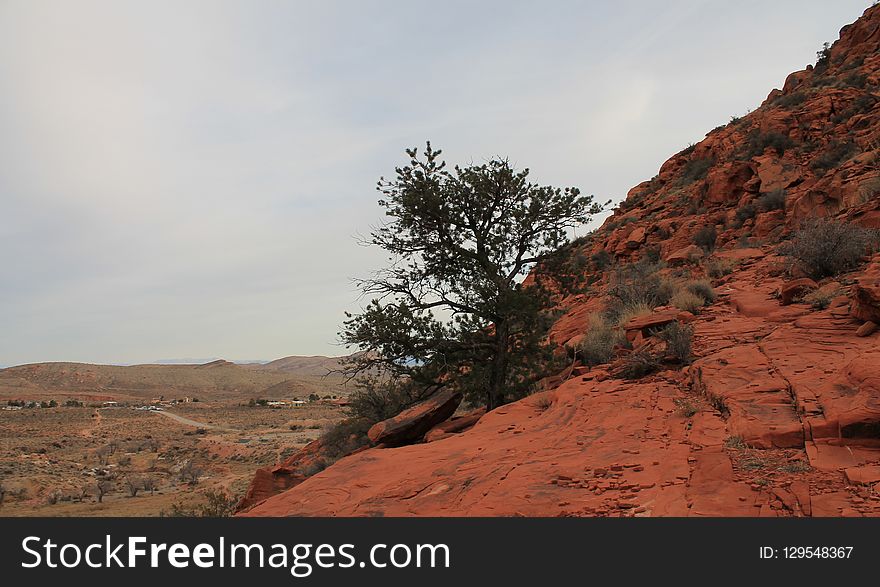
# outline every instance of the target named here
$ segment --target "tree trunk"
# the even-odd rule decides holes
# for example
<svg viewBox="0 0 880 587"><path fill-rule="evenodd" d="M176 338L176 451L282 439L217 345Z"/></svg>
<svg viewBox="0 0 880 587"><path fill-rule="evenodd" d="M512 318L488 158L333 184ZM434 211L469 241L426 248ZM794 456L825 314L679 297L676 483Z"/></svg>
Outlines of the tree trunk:
<svg viewBox="0 0 880 587"><path fill-rule="evenodd" d="M487 393L487 411L491 411L503 404L504 388L506 381L508 356L509 330L507 322L495 322L495 350L489 377L489 383Z"/></svg>

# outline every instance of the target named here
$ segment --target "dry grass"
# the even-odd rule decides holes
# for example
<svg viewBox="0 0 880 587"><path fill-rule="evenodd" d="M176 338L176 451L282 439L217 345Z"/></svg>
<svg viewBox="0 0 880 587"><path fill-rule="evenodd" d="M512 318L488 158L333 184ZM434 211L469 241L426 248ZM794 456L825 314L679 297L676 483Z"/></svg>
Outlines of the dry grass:
<svg viewBox="0 0 880 587"><path fill-rule="evenodd" d="M671 300L672 305L682 310L693 313L698 313L700 309L704 306L705 302L703 298L685 289L681 289L675 293Z"/></svg>

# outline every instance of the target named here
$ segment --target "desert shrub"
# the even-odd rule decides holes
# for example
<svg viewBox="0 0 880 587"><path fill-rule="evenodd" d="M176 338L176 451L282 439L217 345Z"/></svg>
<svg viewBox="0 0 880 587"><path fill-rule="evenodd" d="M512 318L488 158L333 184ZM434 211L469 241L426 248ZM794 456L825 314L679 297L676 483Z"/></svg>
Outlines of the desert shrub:
<svg viewBox="0 0 880 587"><path fill-rule="evenodd" d="M670 301L672 305L682 310L696 314L705 303L703 298L685 289L677 291Z"/></svg>
<svg viewBox="0 0 880 587"><path fill-rule="evenodd" d="M837 296L839 292L819 289L810 292L803 296L801 301L810 305L813 309L820 310L828 309L832 300Z"/></svg>
<svg viewBox="0 0 880 587"><path fill-rule="evenodd" d="M755 218L757 214L757 210L754 204L749 202L749 203L744 204L735 211L735 221L734 223L737 228L741 227L747 220Z"/></svg>
<svg viewBox="0 0 880 587"><path fill-rule="evenodd" d="M693 242L702 249L707 252L714 250L717 238L717 232L714 225L706 225L697 232L694 237Z"/></svg>
<svg viewBox="0 0 880 587"><path fill-rule="evenodd" d="M712 259L707 261L704 267L706 273L710 278L717 279L732 273L736 265L734 262L728 259Z"/></svg>
<svg viewBox="0 0 880 587"><path fill-rule="evenodd" d="M731 436L726 439L724 444L726 448L730 449L739 450L747 448L747 445L742 437L743 436Z"/></svg>
<svg viewBox="0 0 880 587"><path fill-rule="evenodd" d="M786 109L790 109L801 104L805 101L806 95L804 91L799 91L789 94L780 96L773 101L773 104Z"/></svg>
<svg viewBox="0 0 880 587"><path fill-rule="evenodd" d="M179 502L173 502L169 511L164 510L160 512L160 517L206 517L210 518L227 517L231 516L234 512L238 500L221 490L210 489L202 492L203 502L193 505L185 505Z"/></svg>
<svg viewBox="0 0 880 587"><path fill-rule="evenodd" d="M667 352L677 360L682 363L689 363L692 357L692 349L694 330L692 326L682 324L678 321L674 321L657 333L657 337L666 343Z"/></svg>
<svg viewBox="0 0 880 587"><path fill-rule="evenodd" d="M602 271L610 265L612 260L611 256L606 250L602 249L591 256L591 260L593 268L598 271Z"/></svg>
<svg viewBox="0 0 880 587"><path fill-rule="evenodd" d="M857 192L860 204L866 203L875 197L880 191L880 177L874 177L861 182Z"/></svg>
<svg viewBox="0 0 880 587"><path fill-rule="evenodd" d="M764 133L757 129L750 132L747 136L743 154L745 158L751 158L762 154L767 148L771 148L781 155L788 149L794 146L794 143L788 135L774 132Z"/></svg>
<svg viewBox="0 0 880 587"><path fill-rule="evenodd" d="M551 407L553 403L553 399L548 394L544 394L535 401L535 407L541 412L545 411Z"/></svg>
<svg viewBox="0 0 880 587"><path fill-rule="evenodd" d="M347 418L330 427L322 434L321 439L325 454L330 458L335 459L340 458L369 443L367 436L367 431L376 422L361 418Z"/></svg>
<svg viewBox="0 0 880 587"><path fill-rule="evenodd" d="M826 219L812 219L805 222L795 234L792 239L780 247L780 252L788 257L791 265L800 269L814 279L820 279L853 269L859 264L864 256L877 247L877 232L850 223Z"/></svg>
<svg viewBox="0 0 880 587"><path fill-rule="evenodd" d="M785 210L786 204L786 193L784 189L777 189L763 194L759 197L757 202L759 207L764 211Z"/></svg>
<svg viewBox="0 0 880 587"><path fill-rule="evenodd" d="M810 167L817 175L822 176L830 170L836 168L843 162L854 156L858 148L853 141L841 142L835 141L830 143L826 150L810 163Z"/></svg>
<svg viewBox="0 0 880 587"><path fill-rule="evenodd" d="M714 163L714 159L709 158L690 159L684 166L680 180L681 184L684 185L692 183L695 181L705 178L709 170Z"/></svg>
<svg viewBox="0 0 880 587"><path fill-rule="evenodd" d="M660 368L660 361L650 353L646 351L637 351L629 354L625 358L619 373L624 379L638 379L648 375L656 371Z"/></svg>
<svg viewBox="0 0 880 587"><path fill-rule="evenodd" d="M693 280L685 283L685 288L690 292L702 298L705 304L712 304L716 299L716 294L711 284L706 280Z"/></svg>
<svg viewBox="0 0 880 587"><path fill-rule="evenodd" d="M610 321L622 326L634 318L647 315L652 312L652 307L644 303L638 303L621 307L617 313L611 312L606 313L607 319Z"/></svg>
<svg viewBox="0 0 880 587"><path fill-rule="evenodd" d="M622 331L612 325L602 316L598 314L592 314L589 319L587 330L579 346L580 355L585 364L593 366L610 362L614 356L614 347L625 343L625 337Z"/></svg>
<svg viewBox="0 0 880 587"><path fill-rule="evenodd" d="M659 263L653 263L646 259L618 266L614 274L608 292L611 299L606 312L612 321L618 321L619 316L634 308L640 308L646 306L650 309L668 303L670 293L664 286L658 272L661 266Z"/></svg>
<svg viewBox="0 0 880 587"><path fill-rule="evenodd" d="M673 400L676 407L676 411L684 417L689 418L695 415L699 410L693 402L688 398L677 398Z"/></svg>

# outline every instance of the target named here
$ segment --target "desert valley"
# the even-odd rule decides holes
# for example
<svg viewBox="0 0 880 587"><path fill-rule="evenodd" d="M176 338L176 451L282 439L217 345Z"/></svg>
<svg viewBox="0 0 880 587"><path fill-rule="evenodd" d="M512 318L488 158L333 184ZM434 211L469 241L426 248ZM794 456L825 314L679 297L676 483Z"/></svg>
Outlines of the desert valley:
<svg viewBox="0 0 880 587"><path fill-rule="evenodd" d="M103 516L228 515L249 482L255 468L280 461L321 435L322 431L340 418L346 390L340 376L329 372L339 367L336 359L325 357L289 357L268 363L239 365L221 360L199 365L158 365L113 366L66 363L31 364L0 370L0 482L4 494L0 514L8 516Z"/></svg>

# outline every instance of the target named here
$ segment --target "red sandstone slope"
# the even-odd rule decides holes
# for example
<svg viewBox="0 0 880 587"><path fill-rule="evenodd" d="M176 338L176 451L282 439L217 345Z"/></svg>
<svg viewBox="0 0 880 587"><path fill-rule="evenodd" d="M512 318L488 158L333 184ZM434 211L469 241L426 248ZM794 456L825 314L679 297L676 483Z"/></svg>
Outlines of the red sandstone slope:
<svg viewBox="0 0 880 587"><path fill-rule="evenodd" d="M777 293L785 284L775 246L807 217L832 215L875 228L880 227L880 7L872 7L854 24L844 27L826 62L792 74L755 112L709 133L702 142L668 159L655 178L632 189L618 211L595 234L576 245L585 258L604 250L619 263L657 253L670 264L696 277L704 274L703 252L692 244L702 226L715 226L719 236L713 261L737 263L732 273L713 282L720 299L694 318L696 362L684 369L663 371L635 382L609 378L606 369L578 368L556 388L493 411L468 430L429 443L359 452L253 507L247 515L651 515L880 515L880 334L865 335L864 321L880 315L880 255L861 270L819 284L832 301L822 311L805 304L781 305ZM603 277L595 284L595 293L565 300L567 312L552 329L555 340L571 345L586 331L589 314L601 308ZM766 210L767 193L786 200L785 210ZM267 479L262 497L290 486Z"/></svg>

